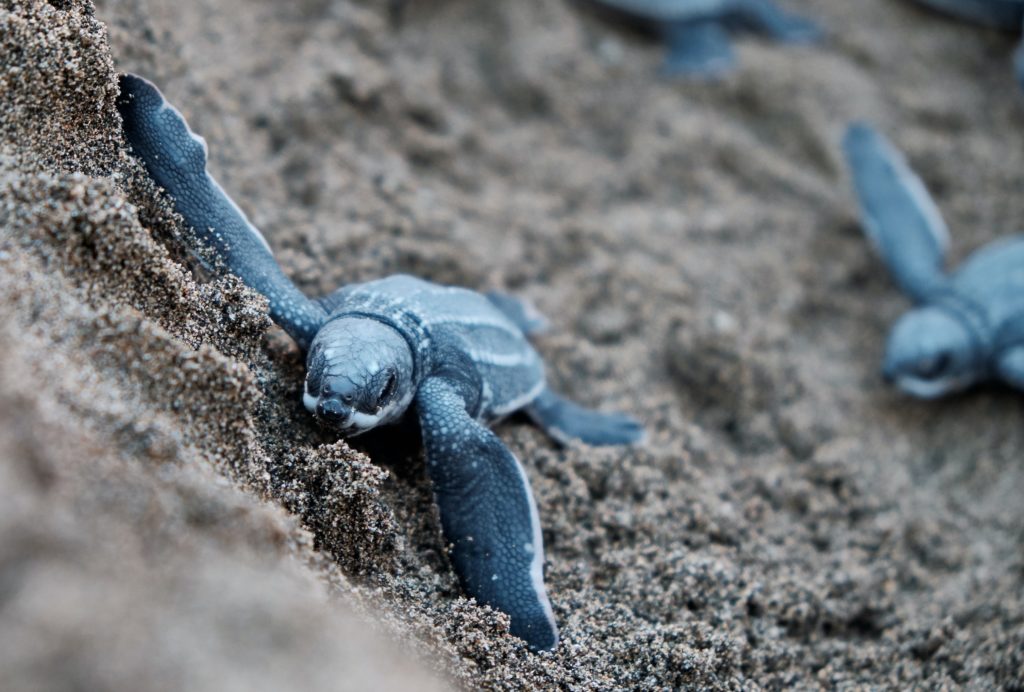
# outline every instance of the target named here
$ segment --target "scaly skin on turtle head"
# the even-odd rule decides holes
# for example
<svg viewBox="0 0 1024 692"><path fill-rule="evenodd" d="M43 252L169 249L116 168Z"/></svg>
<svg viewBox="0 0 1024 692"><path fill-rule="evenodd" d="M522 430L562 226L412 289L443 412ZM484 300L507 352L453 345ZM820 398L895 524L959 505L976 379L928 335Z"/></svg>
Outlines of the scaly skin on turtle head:
<svg viewBox="0 0 1024 692"><path fill-rule="evenodd" d="M323 425L349 437L396 420L405 412L415 393L413 355L404 337L395 329L377 320L361 317L343 317L327 321L314 338L307 359L307 374L303 399L304 405Z"/></svg>

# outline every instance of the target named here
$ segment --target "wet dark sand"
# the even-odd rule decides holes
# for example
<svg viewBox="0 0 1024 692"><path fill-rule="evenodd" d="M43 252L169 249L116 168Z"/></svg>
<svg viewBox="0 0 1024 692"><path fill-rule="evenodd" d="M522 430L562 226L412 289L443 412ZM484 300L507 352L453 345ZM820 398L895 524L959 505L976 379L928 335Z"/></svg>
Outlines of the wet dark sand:
<svg viewBox="0 0 1024 692"><path fill-rule="evenodd" d="M837 145L847 119L870 118L896 139L932 189L952 229L956 260L993 238L1021 229L1024 103L1008 66L1013 37L962 26L895 0L794 0L789 6L819 17L833 33L825 47L786 49L749 40L738 44L743 70L720 85L665 84L653 78L660 50L558 0L409 2L401 27L391 26L387 1L116 2L3 3L0 18L0 543L0 664L6 689L408 689L450 685L496 688L1024 687L1024 400L994 387L933 404L910 401L884 385L876 373L888 324L907 307L859 233ZM563 642L554 654L534 656L505 632L505 618L464 600L449 569L413 429L337 443L301 407L302 358L252 293L233 280L197 274L184 251L184 231L119 139L115 70L134 70L156 81L210 143L213 172L266 235L289 275L311 294L401 270L442 282L515 291L535 302L555 325L538 343L557 387L586 404L630 411L650 424L650 442L637 450L560 449L517 418L497 428L528 469L544 525L548 583Z"/></svg>

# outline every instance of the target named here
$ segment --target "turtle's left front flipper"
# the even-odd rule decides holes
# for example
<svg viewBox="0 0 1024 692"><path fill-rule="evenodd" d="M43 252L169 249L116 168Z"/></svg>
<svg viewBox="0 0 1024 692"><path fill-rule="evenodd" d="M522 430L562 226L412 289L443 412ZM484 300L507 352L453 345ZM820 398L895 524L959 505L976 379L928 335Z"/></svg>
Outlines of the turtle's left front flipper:
<svg viewBox="0 0 1024 692"><path fill-rule="evenodd" d="M558 644L557 628L543 581L543 545L537 510L528 481L519 462L495 435L470 417L456 385L446 379L434 377L421 384L416 400L428 466L453 567L465 592L477 600L508 614L511 619L511 632L536 650L551 650Z"/></svg>
<svg viewBox="0 0 1024 692"><path fill-rule="evenodd" d="M168 103L158 89L148 81L131 73L120 76L121 93L116 103L122 118L124 134L134 153L143 163L153 180L168 192L173 199L175 209L193 229L202 244L212 250L218 260L248 285L269 299L271 318L290 334L303 349L307 348L326 317L325 311L301 293L282 272L263 237L206 170L207 150L203 139L191 131L181 113Z"/></svg>
<svg viewBox="0 0 1024 692"><path fill-rule="evenodd" d="M843 141L844 154L851 174L861 210L864 230L902 289L917 302L924 302L947 287L948 281L943 271L944 256L948 246L948 232L936 206L919 177L911 170L904 157L886 138L866 124L854 124L849 127Z"/></svg>

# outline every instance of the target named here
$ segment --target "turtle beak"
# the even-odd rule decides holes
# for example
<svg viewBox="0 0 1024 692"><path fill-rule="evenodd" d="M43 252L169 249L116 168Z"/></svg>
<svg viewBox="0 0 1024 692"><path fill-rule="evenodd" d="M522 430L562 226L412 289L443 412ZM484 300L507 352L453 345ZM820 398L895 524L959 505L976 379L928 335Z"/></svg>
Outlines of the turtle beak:
<svg viewBox="0 0 1024 692"><path fill-rule="evenodd" d="M319 400L316 409L316 414L317 418L327 425L333 428L342 429L346 428L350 423L352 416L352 408L345 405L336 398L332 397Z"/></svg>

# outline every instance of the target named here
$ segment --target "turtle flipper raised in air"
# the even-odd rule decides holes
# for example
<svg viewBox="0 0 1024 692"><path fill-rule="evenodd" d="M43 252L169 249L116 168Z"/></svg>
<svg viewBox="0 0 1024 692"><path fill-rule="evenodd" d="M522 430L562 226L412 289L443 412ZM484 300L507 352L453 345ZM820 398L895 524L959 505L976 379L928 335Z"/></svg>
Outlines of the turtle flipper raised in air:
<svg viewBox="0 0 1024 692"><path fill-rule="evenodd" d="M543 582L543 552L536 506L520 463L485 424L547 398L543 363L523 333L540 325L524 304L504 295L499 298L402 275L346 286L319 300L309 300L283 275L261 235L207 173L205 145L151 83L125 74L118 103L126 139L156 182L165 188L198 239L226 268L270 299L271 315L306 351L307 371L302 402L321 424L347 437L399 420L415 402L446 539L452 546L452 564L467 594L510 614L512 631L534 649L551 649L558 643L557 630ZM610 437L623 438L622 430L640 433L640 426L623 416L592 413L586 433L593 439L602 420L608 425Z"/></svg>
<svg viewBox="0 0 1024 692"><path fill-rule="evenodd" d="M152 83L136 75L125 74L120 77L121 94L117 101L125 136L155 182L166 190L174 200L175 209L193 229L199 240L213 251L229 270L269 299L271 317L303 348L307 348L327 315L323 310L299 291L279 268L265 239L207 171L207 149L205 141L191 131L181 113L168 103Z"/></svg>
<svg viewBox="0 0 1024 692"><path fill-rule="evenodd" d="M1024 236L1003 239L978 250L950 275L942 269L949 236L936 206L904 158L882 135L866 124L856 124L849 127L842 145L861 209L864 230L902 288L918 306L901 317L893 327L887 343L883 373L906 392L924 398L934 398L995 376L1014 387L1023 387L1020 351L1024 343Z"/></svg>
<svg viewBox="0 0 1024 692"><path fill-rule="evenodd" d="M909 167L904 157L877 131L863 123L849 126L843 141L844 152L860 205L864 230L902 289L916 301L923 302L945 286L947 282L943 267L949 243L948 231L937 208L920 179Z"/></svg>

